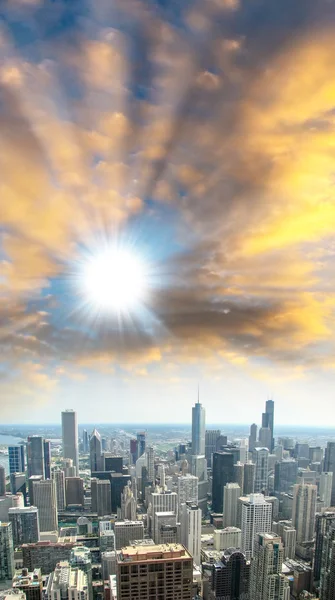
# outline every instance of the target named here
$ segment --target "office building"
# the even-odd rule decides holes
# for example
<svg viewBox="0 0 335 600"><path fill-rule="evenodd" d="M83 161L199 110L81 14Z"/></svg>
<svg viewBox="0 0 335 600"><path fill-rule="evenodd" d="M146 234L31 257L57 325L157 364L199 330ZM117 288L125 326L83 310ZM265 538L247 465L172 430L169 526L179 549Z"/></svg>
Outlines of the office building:
<svg viewBox="0 0 335 600"><path fill-rule="evenodd" d="M1 464L0 466L0 497L1 497L5 496L6 492L6 475L4 467Z"/></svg>
<svg viewBox="0 0 335 600"><path fill-rule="evenodd" d="M282 566L284 555L283 545L280 537L273 533L259 533L256 538L255 543L254 557L251 566L250 589L250 597L253 600L290 600L289 581L282 573Z"/></svg>
<svg viewBox="0 0 335 600"><path fill-rule="evenodd" d="M21 570L16 572L12 582L13 590L17 592L21 592L25 594L26 600L42 600L42 596L43 584L41 570L40 568L36 568L31 572L24 568Z"/></svg>
<svg viewBox="0 0 335 600"><path fill-rule="evenodd" d="M87 574L80 569L72 568L71 567L68 561L61 561L56 567L54 571L50 575L47 581L46 594L46 600L88 600L88 583Z"/></svg>
<svg viewBox="0 0 335 600"><path fill-rule="evenodd" d="M251 600L249 594L250 572L250 562L240 550L233 547L231 547L223 552L221 560L215 561L211 568L211 575L209 584L210 588L210 600Z"/></svg>
<svg viewBox="0 0 335 600"><path fill-rule="evenodd" d="M320 499L323 503L324 508L328 508L331 507L332 490L333 472L322 472L320 476L319 487L319 493Z"/></svg>
<svg viewBox="0 0 335 600"><path fill-rule="evenodd" d="M240 499L241 505L241 548L248 560L253 557L254 549L254 542L256 534L261 532L263 533L270 532L272 528L272 505L265 501L263 494L252 494L248 496Z"/></svg>
<svg viewBox="0 0 335 600"><path fill-rule="evenodd" d="M187 549L193 558L194 564L200 566L201 537L202 511L195 503L190 502L182 503L180 519L181 525L181 542Z"/></svg>
<svg viewBox="0 0 335 600"><path fill-rule="evenodd" d="M101 557L102 579L104 581L109 580L110 575L115 575L116 573L117 554L116 551L107 551L101 553Z"/></svg>
<svg viewBox="0 0 335 600"><path fill-rule="evenodd" d="M276 492L281 493L281 492L288 493L290 492L293 485L297 482L298 468L298 462L294 459L286 459L275 464L275 471L274 488Z"/></svg>
<svg viewBox="0 0 335 600"><path fill-rule="evenodd" d="M335 525L330 525L324 536L323 541L320 570L320 600L335 600Z"/></svg>
<svg viewBox="0 0 335 600"><path fill-rule="evenodd" d="M269 427L261 427L259 430L259 441L258 445L261 447L265 447L266 448L270 451L271 446L272 442L272 438L271 431Z"/></svg>
<svg viewBox="0 0 335 600"><path fill-rule="evenodd" d="M121 520L127 520L134 521L136 520L137 504L136 500L133 494L133 492L129 485L124 487L121 499Z"/></svg>
<svg viewBox="0 0 335 600"><path fill-rule="evenodd" d="M154 532L153 539L155 544L167 544L176 543L180 542L180 523L177 524L177 520L176 516L174 512L156 512L154 515Z"/></svg>
<svg viewBox="0 0 335 600"><path fill-rule="evenodd" d="M249 442L249 452L253 452L255 448L257 445L257 426L254 422L250 427Z"/></svg>
<svg viewBox="0 0 335 600"><path fill-rule="evenodd" d="M63 458L63 469L65 477L76 477L76 469L73 465L73 463L72 459L65 458L64 460Z"/></svg>
<svg viewBox="0 0 335 600"><path fill-rule="evenodd" d="M192 408L192 455L198 455L205 456L205 410L200 403L198 397L198 402Z"/></svg>
<svg viewBox="0 0 335 600"><path fill-rule="evenodd" d="M7 522L8 520L8 512L9 508L16 507L24 507L23 496L20 494L16 495L6 494L6 496L0 497L0 521Z"/></svg>
<svg viewBox="0 0 335 600"><path fill-rule="evenodd" d="M291 521L282 520L277 522L278 523L273 523L273 529L281 538L283 543L284 549L284 559L294 559L295 555L296 545L296 530L292 525Z"/></svg>
<svg viewBox="0 0 335 600"><path fill-rule="evenodd" d="M91 504L92 512L96 512L99 516L103 516L110 515L112 511L111 508L111 485L109 480L100 480L94 477L91 481Z"/></svg>
<svg viewBox="0 0 335 600"><path fill-rule="evenodd" d="M69 507L73 506L84 507L84 481L79 477L65 477L65 490L66 506Z"/></svg>
<svg viewBox="0 0 335 600"><path fill-rule="evenodd" d="M242 495L240 486L236 483L227 483L224 487L223 513L223 527L235 527L237 524L237 511L238 499Z"/></svg>
<svg viewBox="0 0 335 600"><path fill-rule="evenodd" d="M191 455L190 460L191 474L198 478L198 506L202 509L204 513L207 513L207 500L208 486L207 465L206 460L204 455Z"/></svg>
<svg viewBox="0 0 335 600"><path fill-rule="evenodd" d="M206 430L205 433L205 456L208 466L211 467L212 465L212 456L217 450L217 442L221 434L220 430Z"/></svg>
<svg viewBox="0 0 335 600"><path fill-rule="evenodd" d="M137 445L138 447L137 440L138 439L131 439L130 442L130 454L131 464L134 465L135 465L138 457L138 452Z"/></svg>
<svg viewBox="0 0 335 600"><path fill-rule="evenodd" d="M13 578L14 572L14 553L12 531L12 526L10 522L6 522L0 521L0 582L9 580Z"/></svg>
<svg viewBox="0 0 335 600"><path fill-rule="evenodd" d="M32 505L28 507L14 508L9 508L8 512L9 520L12 526L12 531L14 547L20 546L25 543L34 543L39 541L39 524L38 509Z"/></svg>
<svg viewBox="0 0 335 600"><path fill-rule="evenodd" d="M11 494L15 495L18 494L22 494L23 496L25 506L27 503L27 496L26 477L26 473L24 472L20 473L18 472L16 473L11 473L10 476L10 486Z"/></svg>
<svg viewBox="0 0 335 600"><path fill-rule="evenodd" d="M274 447L274 400L270 399L266 401L266 409L265 413L266 417L264 419L264 414L263 412L262 421L262 426L265 427L269 427L269 428L271 432L271 437L272 439L270 451L272 454Z"/></svg>
<svg viewBox="0 0 335 600"><path fill-rule="evenodd" d="M190 474L186 474L188 475L178 477L177 483L178 505L178 515L180 515L181 505L187 502L191 502L198 505L198 477Z"/></svg>
<svg viewBox="0 0 335 600"><path fill-rule="evenodd" d="M299 543L313 540L314 533L317 493L317 488L315 485L305 484L294 484L293 490L292 526L296 529L297 535L297 542Z"/></svg>
<svg viewBox="0 0 335 600"><path fill-rule="evenodd" d="M234 464L234 481L238 484L241 489L242 494L241 495L243 494L244 482L244 463L243 463L239 461L238 463Z"/></svg>
<svg viewBox="0 0 335 600"><path fill-rule="evenodd" d="M244 466L243 489L243 495L246 496L250 494L253 494L255 490L255 463L248 461Z"/></svg>
<svg viewBox="0 0 335 600"><path fill-rule="evenodd" d="M267 448L261 447L256 447L253 453L255 465L255 493L266 493L268 486L268 471L269 451Z"/></svg>
<svg viewBox="0 0 335 600"><path fill-rule="evenodd" d="M20 473L25 471L25 449L23 444L16 446L8 446L9 468L9 473Z"/></svg>
<svg viewBox="0 0 335 600"><path fill-rule="evenodd" d="M144 453L145 455L146 447L146 433L144 432L139 432L137 435L137 458L140 458Z"/></svg>
<svg viewBox="0 0 335 600"><path fill-rule="evenodd" d="M23 544L22 548L23 566L31 571L38 566L41 570L43 575L49 574L51 572L55 569L58 562L65 561L70 559L71 552L76 543L71 541L61 542L62 541L54 542L43 541L33 544Z"/></svg>
<svg viewBox="0 0 335 600"><path fill-rule="evenodd" d="M335 506L335 442L328 442L325 450L324 467L324 472L332 472L333 474L332 487L331 506Z"/></svg>
<svg viewBox="0 0 335 600"><path fill-rule="evenodd" d="M193 580L193 559L183 545L175 544L173 545L163 545L128 547L123 548L118 558L117 565L117 587L119 600L147 600L151 599L164 600L191 600L193 596L192 592Z"/></svg>
<svg viewBox="0 0 335 600"><path fill-rule="evenodd" d="M151 446L149 446L146 451L147 459L148 478L149 482L154 482L155 480L155 475L154 454L154 448Z"/></svg>
<svg viewBox="0 0 335 600"><path fill-rule="evenodd" d="M18 590L16 591L12 588L5 590L0 590L0 600L26 600L26 595Z"/></svg>
<svg viewBox="0 0 335 600"><path fill-rule="evenodd" d="M43 440L44 463L44 478L46 479L50 479L51 475L51 448L50 441L46 440Z"/></svg>
<svg viewBox="0 0 335 600"><path fill-rule="evenodd" d="M50 531L54 531L58 530L57 511L57 503L56 488L54 480L43 480L34 483L33 487L34 505L38 508L40 532Z"/></svg>
<svg viewBox="0 0 335 600"><path fill-rule="evenodd" d="M51 476L55 483L56 489L57 503L57 507L58 511L64 511L66 506L65 489L65 475L63 470L57 469L51 472Z"/></svg>
<svg viewBox="0 0 335 600"><path fill-rule="evenodd" d="M213 479L212 484L212 511L218 513L223 513L223 494L224 486L228 483L233 482L234 478L234 465L236 462L234 453L227 451L215 452L213 455L213 466L212 475Z"/></svg>
<svg viewBox="0 0 335 600"><path fill-rule="evenodd" d="M117 456L110 453L104 453L103 456L104 466L104 470L112 472L121 473L123 472L123 457L121 456Z"/></svg>
<svg viewBox="0 0 335 600"><path fill-rule="evenodd" d="M29 436L27 439L27 459L28 477L35 476L39 476L45 478L44 448L44 439L40 436Z"/></svg>
<svg viewBox="0 0 335 600"><path fill-rule="evenodd" d="M94 429L91 435L89 444L90 448L90 465L91 473L100 471L103 467L102 446L101 441L101 437L98 431Z"/></svg>
<svg viewBox="0 0 335 600"><path fill-rule="evenodd" d="M322 556L326 557L326 545L328 542L328 537L334 535L335 540L335 509L333 510L327 510L321 514L316 514L315 527L315 542L314 563L313 567L314 581L319 582L321 576Z"/></svg>
<svg viewBox="0 0 335 600"><path fill-rule="evenodd" d="M215 551L221 551L225 550L229 548L241 548L241 529L234 527L227 527L223 529L215 529L213 534L214 546Z"/></svg>
<svg viewBox="0 0 335 600"><path fill-rule="evenodd" d="M88 431L85 429L84 428L82 435L82 449L84 454L87 454L89 451L89 438Z"/></svg>
<svg viewBox="0 0 335 600"><path fill-rule="evenodd" d="M66 410L61 413L62 425L63 458L68 458L72 460L76 471L75 475L79 475L78 441L78 434L77 413L72 410Z"/></svg>
<svg viewBox="0 0 335 600"><path fill-rule="evenodd" d="M110 477L111 485L111 509L112 513L117 513L118 508L121 508L121 500L124 487L128 484L129 480L129 476L127 474L115 473L111 473Z"/></svg>
<svg viewBox="0 0 335 600"><path fill-rule="evenodd" d="M73 569L82 571L86 575L87 579L86 585L88 592L88 600L93 600L92 574L92 559L90 549L84 546L77 546L72 549L70 559L70 565Z"/></svg>
<svg viewBox="0 0 335 600"><path fill-rule="evenodd" d="M143 521L116 521L114 526L115 542L115 549L118 550L130 544L131 540L144 538L144 526Z"/></svg>

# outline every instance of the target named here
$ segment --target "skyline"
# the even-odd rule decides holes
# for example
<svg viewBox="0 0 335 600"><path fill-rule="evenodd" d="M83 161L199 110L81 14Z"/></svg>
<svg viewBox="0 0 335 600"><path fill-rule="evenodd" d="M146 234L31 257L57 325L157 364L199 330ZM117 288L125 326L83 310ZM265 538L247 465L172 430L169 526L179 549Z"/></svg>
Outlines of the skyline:
<svg viewBox="0 0 335 600"><path fill-rule="evenodd" d="M335 421L335 296L334 292L335 220L333 157L335 123L334 50L335 4L321 0L221 0L172 2L136 0L66 1L14 0L1 6L0 51L0 172L0 392L3 423L58 421L59 409L74 408L84 423L99 420L141 423L188 422L198 383L208 422L253 423L268 396L276 401L276 422L321 426Z"/></svg>

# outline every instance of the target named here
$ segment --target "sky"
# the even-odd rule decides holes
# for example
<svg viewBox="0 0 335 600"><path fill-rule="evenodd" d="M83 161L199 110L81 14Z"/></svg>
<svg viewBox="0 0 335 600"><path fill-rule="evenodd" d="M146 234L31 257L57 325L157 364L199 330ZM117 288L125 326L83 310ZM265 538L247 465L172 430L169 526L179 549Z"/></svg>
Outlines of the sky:
<svg viewBox="0 0 335 600"><path fill-rule="evenodd" d="M334 287L335 228L334 171L335 145L335 3L331 0L112 0L4 0L0 8L0 419L2 423L59 422L61 409L74 408L81 422L190 422L198 385L209 423L258 423L267 397L275 399L277 424L328 425L335 422ZM96 303L83 284L88 263L107 249L124 250L145 266L145 294L138 303L112 313ZM102 286L114 284L108 268ZM125 269L124 277L134 286L133 274Z"/></svg>

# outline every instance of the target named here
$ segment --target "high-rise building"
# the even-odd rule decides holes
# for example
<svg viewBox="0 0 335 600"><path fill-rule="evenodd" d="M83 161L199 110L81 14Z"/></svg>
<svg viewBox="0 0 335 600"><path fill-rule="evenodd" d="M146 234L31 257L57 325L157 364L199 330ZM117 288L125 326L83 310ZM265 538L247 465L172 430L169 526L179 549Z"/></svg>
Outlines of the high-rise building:
<svg viewBox="0 0 335 600"><path fill-rule="evenodd" d="M25 449L23 444L15 446L8 446L9 467L9 471L11 475L11 473L25 472Z"/></svg>
<svg viewBox="0 0 335 600"><path fill-rule="evenodd" d="M54 480L42 480L33 484L34 505L38 508L39 518L40 532L49 531L54 531L58 530L57 511L57 503L56 486Z"/></svg>
<svg viewBox="0 0 335 600"><path fill-rule="evenodd" d="M274 446L274 400L270 399L266 401L266 414L268 415L265 426L270 427L272 440L270 451L273 452Z"/></svg>
<svg viewBox="0 0 335 600"><path fill-rule="evenodd" d="M39 475L34 475L30 477L29 478L28 483L28 487L29 499L30 505L35 505L34 498L34 484L44 479L43 476Z"/></svg>
<svg viewBox="0 0 335 600"><path fill-rule="evenodd" d="M130 442L130 452L131 464L135 465L138 457L137 439L131 439Z"/></svg>
<svg viewBox="0 0 335 600"><path fill-rule="evenodd" d="M241 548L241 529L234 527L227 527L223 529L215 529L213 537L214 541L214 549L217 551L221 551L225 550L229 548Z"/></svg>
<svg viewBox="0 0 335 600"><path fill-rule="evenodd" d="M174 512L156 512L154 515L154 534L153 539L156 544L176 543L180 542L180 524L177 524L177 520L176 516Z"/></svg>
<svg viewBox="0 0 335 600"><path fill-rule="evenodd" d="M98 431L94 429L91 435L90 440L90 465L91 473L99 471L102 469L102 450L101 437Z"/></svg>
<svg viewBox="0 0 335 600"><path fill-rule="evenodd" d="M249 442L249 451L252 452L253 452L257 444L257 426L254 422L250 427Z"/></svg>
<svg viewBox="0 0 335 600"><path fill-rule="evenodd" d="M180 518L181 511L181 505L187 502L191 502L194 504L198 504L198 477L194 476L190 474L186 474L188 475L178 477L177 483L178 505L178 514Z"/></svg>
<svg viewBox="0 0 335 600"><path fill-rule="evenodd" d="M35 543L39 541L39 520L37 507L30 506L28 507L15 508L17 507L9 508L8 512L9 520L12 525L13 542L15 547L19 546L25 543Z"/></svg>
<svg viewBox="0 0 335 600"><path fill-rule="evenodd" d="M10 522L4 522L0 521L0 582L13 579L14 573L14 553L12 531L12 526Z"/></svg>
<svg viewBox="0 0 335 600"><path fill-rule="evenodd" d="M269 452L268 448L256 447L253 453L255 465L255 493L266 492L268 488L268 468Z"/></svg>
<svg viewBox="0 0 335 600"><path fill-rule="evenodd" d="M71 459L76 470L76 475L79 475L78 441L78 434L77 413L74 411L69 409L61 412L62 424L63 457Z"/></svg>
<svg viewBox="0 0 335 600"><path fill-rule="evenodd" d="M6 476L5 469L1 464L0 467L0 497L5 496L6 492Z"/></svg>
<svg viewBox="0 0 335 600"><path fill-rule="evenodd" d="M271 532L272 526L272 505L265 500L263 494L252 494L248 496L241 498L240 502L242 503L241 520L241 532L242 539L241 548L243 552L245 552L247 559L252 559L254 552L254 542L256 534L262 532L262 533Z"/></svg>
<svg viewBox="0 0 335 600"><path fill-rule="evenodd" d="M205 456L208 466L212 467L212 456L217 449L217 442L221 434L220 430L206 430L205 433Z"/></svg>
<svg viewBox="0 0 335 600"><path fill-rule="evenodd" d="M243 495L244 483L244 463L243 463L239 461L238 463L234 464L234 482L235 482L240 486L241 490L241 495Z"/></svg>
<svg viewBox="0 0 335 600"><path fill-rule="evenodd" d="M22 493L24 499L24 503L26 506L27 502L27 496L26 477L26 473L24 472L20 473L18 472L16 473L11 473L10 476L10 489L12 494L15 495L19 493Z"/></svg>
<svg viewBox="0 0 335 600"><path fill-rule="evenodd" d="M259 446L267 448L270 451L272 443L272 438L271 429L268 427L261 427L259 430Z"/></svg>
<svg viewBox="0 0 335 600"><path fill-rule="evenodd" d="M273 533L259 533L256 538L254 556L251 567L250 588L250 597L253 600L289 600L290 596L289 587L289 581L282 573L282 566L284 555L284 550L280 537Z"/></svg>
<svg viewBox="0 0 335 600"><path fill-rule="evenodd" d="M234 465L236 462L234 453L227 451L222 452L215 452L213 455L213 466L212 473L213 471L212 494L212 511L218 513L222 513L223 509L223 491L226 484L234 481Z"/></svg>
<svg viewBox="0 0 335 600"><path fill-rule="evenodd" d="M298 462L294 459L286 459L275 464L275 471L274 488L276 492L281 493L290 493L292 486L297 482L298 468Z"/></svg>
<svg viewBox="0 0 335 600"><path fill-rule="evenodd" d="M137 503L132 490L129 485L125 486L122 494L121 503L121 519L125 520L136 521Z"/></svg>
<svg viewBox="0 0 335 600"><path fill-rule="evenodd" d="M284 558L294 559L295 555L296 547L296 529L292 526L291 521L282 520L274 524L274 530L281 538L283 543L284 549Z"/></svg>
<svg viewBox="0 0 335 600"><path fill-rule="evenodd" d="M88 431L85 429L84 428L82 435L82 445L83 453L86 454L89 452L89 440Z"/></svg>
<svg viewBox="0 0 335 600"><path fill-rule="evenodd" d="M234 526L234 528L237 524L237 510L238 500L241 495L241 490L240 486L236 483L228 483L224 486L223 515L223 527Z"/></svg>
<svg viewBox="0 0 335 600"><path fill-rule="evenodd" d="M84 507L84 484L83 480L79 477L65 477L65 491L66 505L67 507L74 506L79 506Z"/></svg>
<svg viewBox="0 0 335 600"><path fill-rule="evenodd" d="M118 597L123 600L146 600L150 599L165 600L191 600L193 596L192 592L193 578L193 560L189 553L182 545L174 544L175 545L132 546L123 548L118 557L117 566L117 583Z"/></svg>
<svg viewBox="0 0 335 600"><path fill-rule="evenodd" d="M96 512L100 516L106 516L111 514L111 486L109 480L101 480L94 478L91 481L91 500L92 512Z"/></svg>
<svg viewBox="0 0 335 600"><path fill-rule="evenodd" d="M44 478L46 479L50 479L51 475L51 448L50 441L46 440L43 440L44 461Z"/></svg>
<svg viewBox="0 0 335 600"><path fill-rule="evenodd" d="M293 488L292 524L297 532L297 542L299 543L313 540L314 532L316 508L317 494L317 486L309 484L295 484Z"/></svg>
<svg viewBox="0 0 335 600"><path fill-rule="evenodd" d="M319 495L324 504L323 505L325 509L331 507L332 488L333 474L332 472L322 472L320 476L319 487Z"/></svg>
<svg viewBox="0 0 335 600"><path fill-rule="evenodd" d="M329 512L322 524L319 522L321 524L323 531L321 548L316 547L314 569L314 574L315 576L317 558L320 558L318 575L320 578L319 584L320 594L320 600L335 600L335 520ZM318 522L317 524L317 542L318 540Z"/></svg>
<svg viewBox="0 0 335 600"><path fill-rule="evenodd" d="M81 569L71 567L68 561L63 561L58 564L53 572L49 576L47 581L46 596L47 600L88 600L89 595L87 574Z"/></svg>
<svg viewBox="0 0 335 600"><path fill-rule="evenodd" d="M233 547L230 547L224 551L220 561L214 563L211 567L212 571L210 580L211 600L219 599L217 600L249 600L250 562L240 550Z"/></svg>
<svg viewBox="0 0 335 600"><path fill-rule="evenodd" d="M331 502L331 506L335 506L335 442L328 442L325 452L324 465L324 472L333 472L332 491Z"/></svg>
<svg viewBox="0 0 335 600"><path fill-rule="evenodd" d="M202 511L197 505L191 502L182 503L180 519L181 525L181 542L187 549L193 558L194 564L201 566L200 565L201 537Z"/></svg>
<svg viewBox="0 0 335 600"><path fill-rule="evenodd" d="M45 479L44 447L44 439L40 436L29 436L27 440L27 455L28 477L35 476L40 476Z"/></svg>
<svg viewBox="0 0 335 600"><path fill-rule="evenodd" d="M62 541L54 542L46 542L44 541L33 544L23 544L22 548L23 564L24 568L26 568L31 572L37 564L41 569L43 574L48 574L55 569L58 562L70 559L71 552L76 542L60 542Z"/></svg>
<svg viewBox="0 0 335 600"><path fill-rule="evenodd" d="M15 575L12 582L13 590L17 592L23 592L27 600L42 600L43 583L42 579L41 568L36 568L31 572L24 568L20 571L16 571Z"/></svg>
<svg viewBox="0 0 335 600"><path fill-rule="evenodd" d="M123 471L123 457L121 456L117 456L113 454L104 452L103 457L104 467L104 471L113 471L117 473L122 473Z"/></svg>
<svg viewBox="0 0 335 600"><path fill-rule="evenodd" d="M325 567L327 563L326 557L327 555L329 536L331 538L333 534L335 540L335 509L333 510L327 510L321 514L316 514L315 529L316 538L315 541L314 563L313 567L314 581L319 583L321 576L322 559Z"/></svg>
<svg viewBox="0 0 335 600"><path fill-rule="evenodd" d="M84 546L77 546L72 549L70 557L70 564L74 569L79 570L86 574L87 579L87 583L86 587L88 591L88 599L92 600L93 596L92 579L92 558L91 554L90 549Z"/></svg>
<svg viewBox="0 0 335 600"><path fill-rule="evenodd" d="M246 496L250 494L253 494L255 490L255 463L248 461L244 466L243 490L243 495Z"/></svg>
<svg viewBox="0 0 335 600"><path fill-rule="evenodd" d="M154 516L156 512L174 512L177 516L177 505L178 497L175 492L170 492L166 491L161 493L155 492L150 495L150 501L148 509L149 530L154 540L155 537L155 523Z"/></svg>
<svg viewBox="0 0 335 600"><path fill-rule="evenodd" d="M205 410L200 403L198 397L198 401L192 409L192 455L201 455L205 456Z"/></svg>
<svg viewBox="0 0 335 600"><path fill-rule="evenodd" d="M137 458L139 458L145 453L146 449L146 433L144 432L139 432L137 435Z"/></svg>
<svg viewBox="0 0 335 600"><path fill-rule="evenodd" d="M151 483L155 481L155 476L154 455L154 448L151 446L149 446L146 451L147 459L148 479Z"/></svg>
<svg viewBox="0 0 335 600"><path fill-rule="evenodd" d="M116 550L119 550L125 546L128 546L132 540L139 540L144 538L144 526L143 521L116 521L114 526L115 540L115 546Z"/></svg>
<svg viewBox="0 0 335 600"><path fill-rule="evenodd" d="M65 491L65 475L63 470L57 469L51 472L52 478L55 482L56 488L57 503L57 507L58 511L64 511L66 506Z"/></svg>

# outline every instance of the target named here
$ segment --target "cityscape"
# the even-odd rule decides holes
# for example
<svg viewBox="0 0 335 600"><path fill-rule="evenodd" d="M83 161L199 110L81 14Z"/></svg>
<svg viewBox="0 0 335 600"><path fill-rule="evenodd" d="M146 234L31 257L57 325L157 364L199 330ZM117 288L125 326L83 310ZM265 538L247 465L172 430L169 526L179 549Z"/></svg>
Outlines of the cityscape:
<svg viewBox="0 0 335 600"><path fill-rule="evenodd" d="M318 445L276 432L274 399L267 399L258 423L251 423L246 437L242 425L227 430L207 427L205 407L198 398L190 412L191 427L152 427L151 431L117 428L109 435L107 425L90 430L78 425L78 415L72 408L62 411L60 427L54 426L52 438L34 431L42 426L10 426L6 434L32 429L24 440L7 434L7 443L1 444L0 487L0 598L14 600L273 600L335 599L335 437Z"/></svg>

